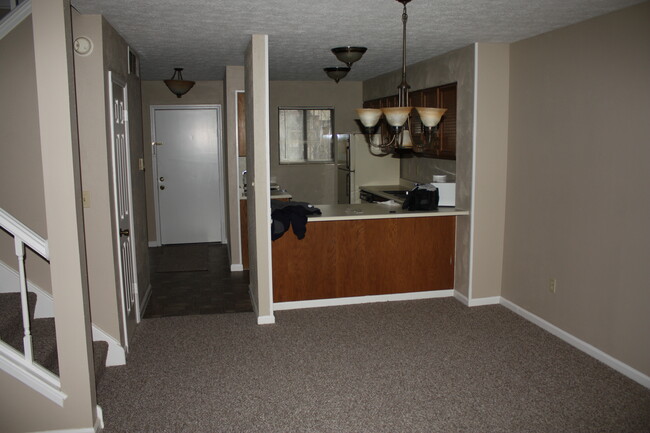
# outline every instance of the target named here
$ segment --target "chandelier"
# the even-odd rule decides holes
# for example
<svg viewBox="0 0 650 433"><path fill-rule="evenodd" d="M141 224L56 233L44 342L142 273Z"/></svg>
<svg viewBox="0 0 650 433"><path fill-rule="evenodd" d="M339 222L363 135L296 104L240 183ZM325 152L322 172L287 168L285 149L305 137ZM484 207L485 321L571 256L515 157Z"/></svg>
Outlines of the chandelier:
<svg viewBox="0 0 650 433"><path fill-rule="evenodd" d="M443 108L415 107L417 113L423 126L424 136L422 142L414 143L410 133L410 115L413 109L409 104L409 91L410 87L406 80L406 26L408 18L406 5L412 0L395 0L403 5L402 21L403 27L402 50L402 80L398 87L398 107L370 108L361 108L356 110L361 122L364 126L366 138L369 146L380 150L382 154L399 153L406 151L421 151L432 143L437 134L437 126L444 114L447 110ZM388 125L387 134L380 137L374 136L382 116Z"/></svg>

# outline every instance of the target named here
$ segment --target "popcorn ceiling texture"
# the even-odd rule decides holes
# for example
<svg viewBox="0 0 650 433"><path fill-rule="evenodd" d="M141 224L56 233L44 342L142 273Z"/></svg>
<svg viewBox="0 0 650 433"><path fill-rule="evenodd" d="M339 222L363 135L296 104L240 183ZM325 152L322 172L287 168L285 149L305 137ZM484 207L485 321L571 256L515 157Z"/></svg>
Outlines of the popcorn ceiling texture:
<svg viewBox="0 0 650 433"><path fill-rule="evenodd" d="M174 67L185 67L184 78L194 80L223 80L226 65L243 65L243 55L252 34L269 34L269 67L271 80L328 80L322 69L331 66L342 66L330 51L332 47L348 45L367 46L369 51L353 68L346 80L365 80L401 67L401 4L393 0L186 0L182 1L158 0L117 1L113 0L72 0L73 6L83 14L102 14L140 55L143 80L170 79ZM477 42L513 42L638 3L639 0L475 0L413 0L408 6L407 64L411 64Z"/></svg>

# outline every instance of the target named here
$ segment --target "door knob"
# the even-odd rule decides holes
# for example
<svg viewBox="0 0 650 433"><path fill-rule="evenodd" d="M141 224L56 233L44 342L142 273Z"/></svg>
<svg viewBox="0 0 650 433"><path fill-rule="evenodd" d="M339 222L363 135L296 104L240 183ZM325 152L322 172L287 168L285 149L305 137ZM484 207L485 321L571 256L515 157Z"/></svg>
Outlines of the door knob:
<svg viewBox="0 0 650 433"><path fill-rule="evenodd" d="M129 229L120 229L120 236L129 236L130 234L130 233Z"/></svg>
<svg viewBox="0 0 650 433"><path fill-rule="evenodd" d="M164 190L165 188L164 184L163 186L162 184L160 187L161 190Z"/></svg>

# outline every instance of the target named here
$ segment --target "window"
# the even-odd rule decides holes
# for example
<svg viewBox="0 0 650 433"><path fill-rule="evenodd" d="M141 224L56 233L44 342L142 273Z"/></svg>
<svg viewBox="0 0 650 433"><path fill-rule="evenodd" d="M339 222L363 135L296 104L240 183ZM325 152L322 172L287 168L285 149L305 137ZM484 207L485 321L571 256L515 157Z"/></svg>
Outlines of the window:
<svg viewBox="0 0 650 433"><path fill-rule="evenodd" d="M333 130L333 108L279 108L279 151L281 164L320 163L334 163Z"/></svg>

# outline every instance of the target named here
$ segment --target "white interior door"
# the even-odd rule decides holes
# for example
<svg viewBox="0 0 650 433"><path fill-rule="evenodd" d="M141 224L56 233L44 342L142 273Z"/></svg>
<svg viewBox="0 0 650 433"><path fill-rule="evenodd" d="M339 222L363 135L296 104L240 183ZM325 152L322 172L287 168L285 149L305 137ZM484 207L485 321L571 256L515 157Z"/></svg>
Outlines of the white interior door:
<svg viewBox="0 0 650 433"><path fill-rule="evenodd" d="M159 237L162 244L217 242L223 242L224 213L223 209L220 140L220 111L218 107L196 107L154 108L154 152L156 163L156 178Z"/></svg>
<svg viewBox="0 0 650 433"><path fill-rule="evenodd" d="M127 90L125 82L113 73L109 71L111 124L112 144L113 180L117 228L117 243L119 251L119 267L121 279L121 286L125 340L125 348L128 349L128 342L134 331L140 316L139 311L137 282L135 277L136 263L135 259L131 187L130 164L130 151L128 129Z"/></svg>

